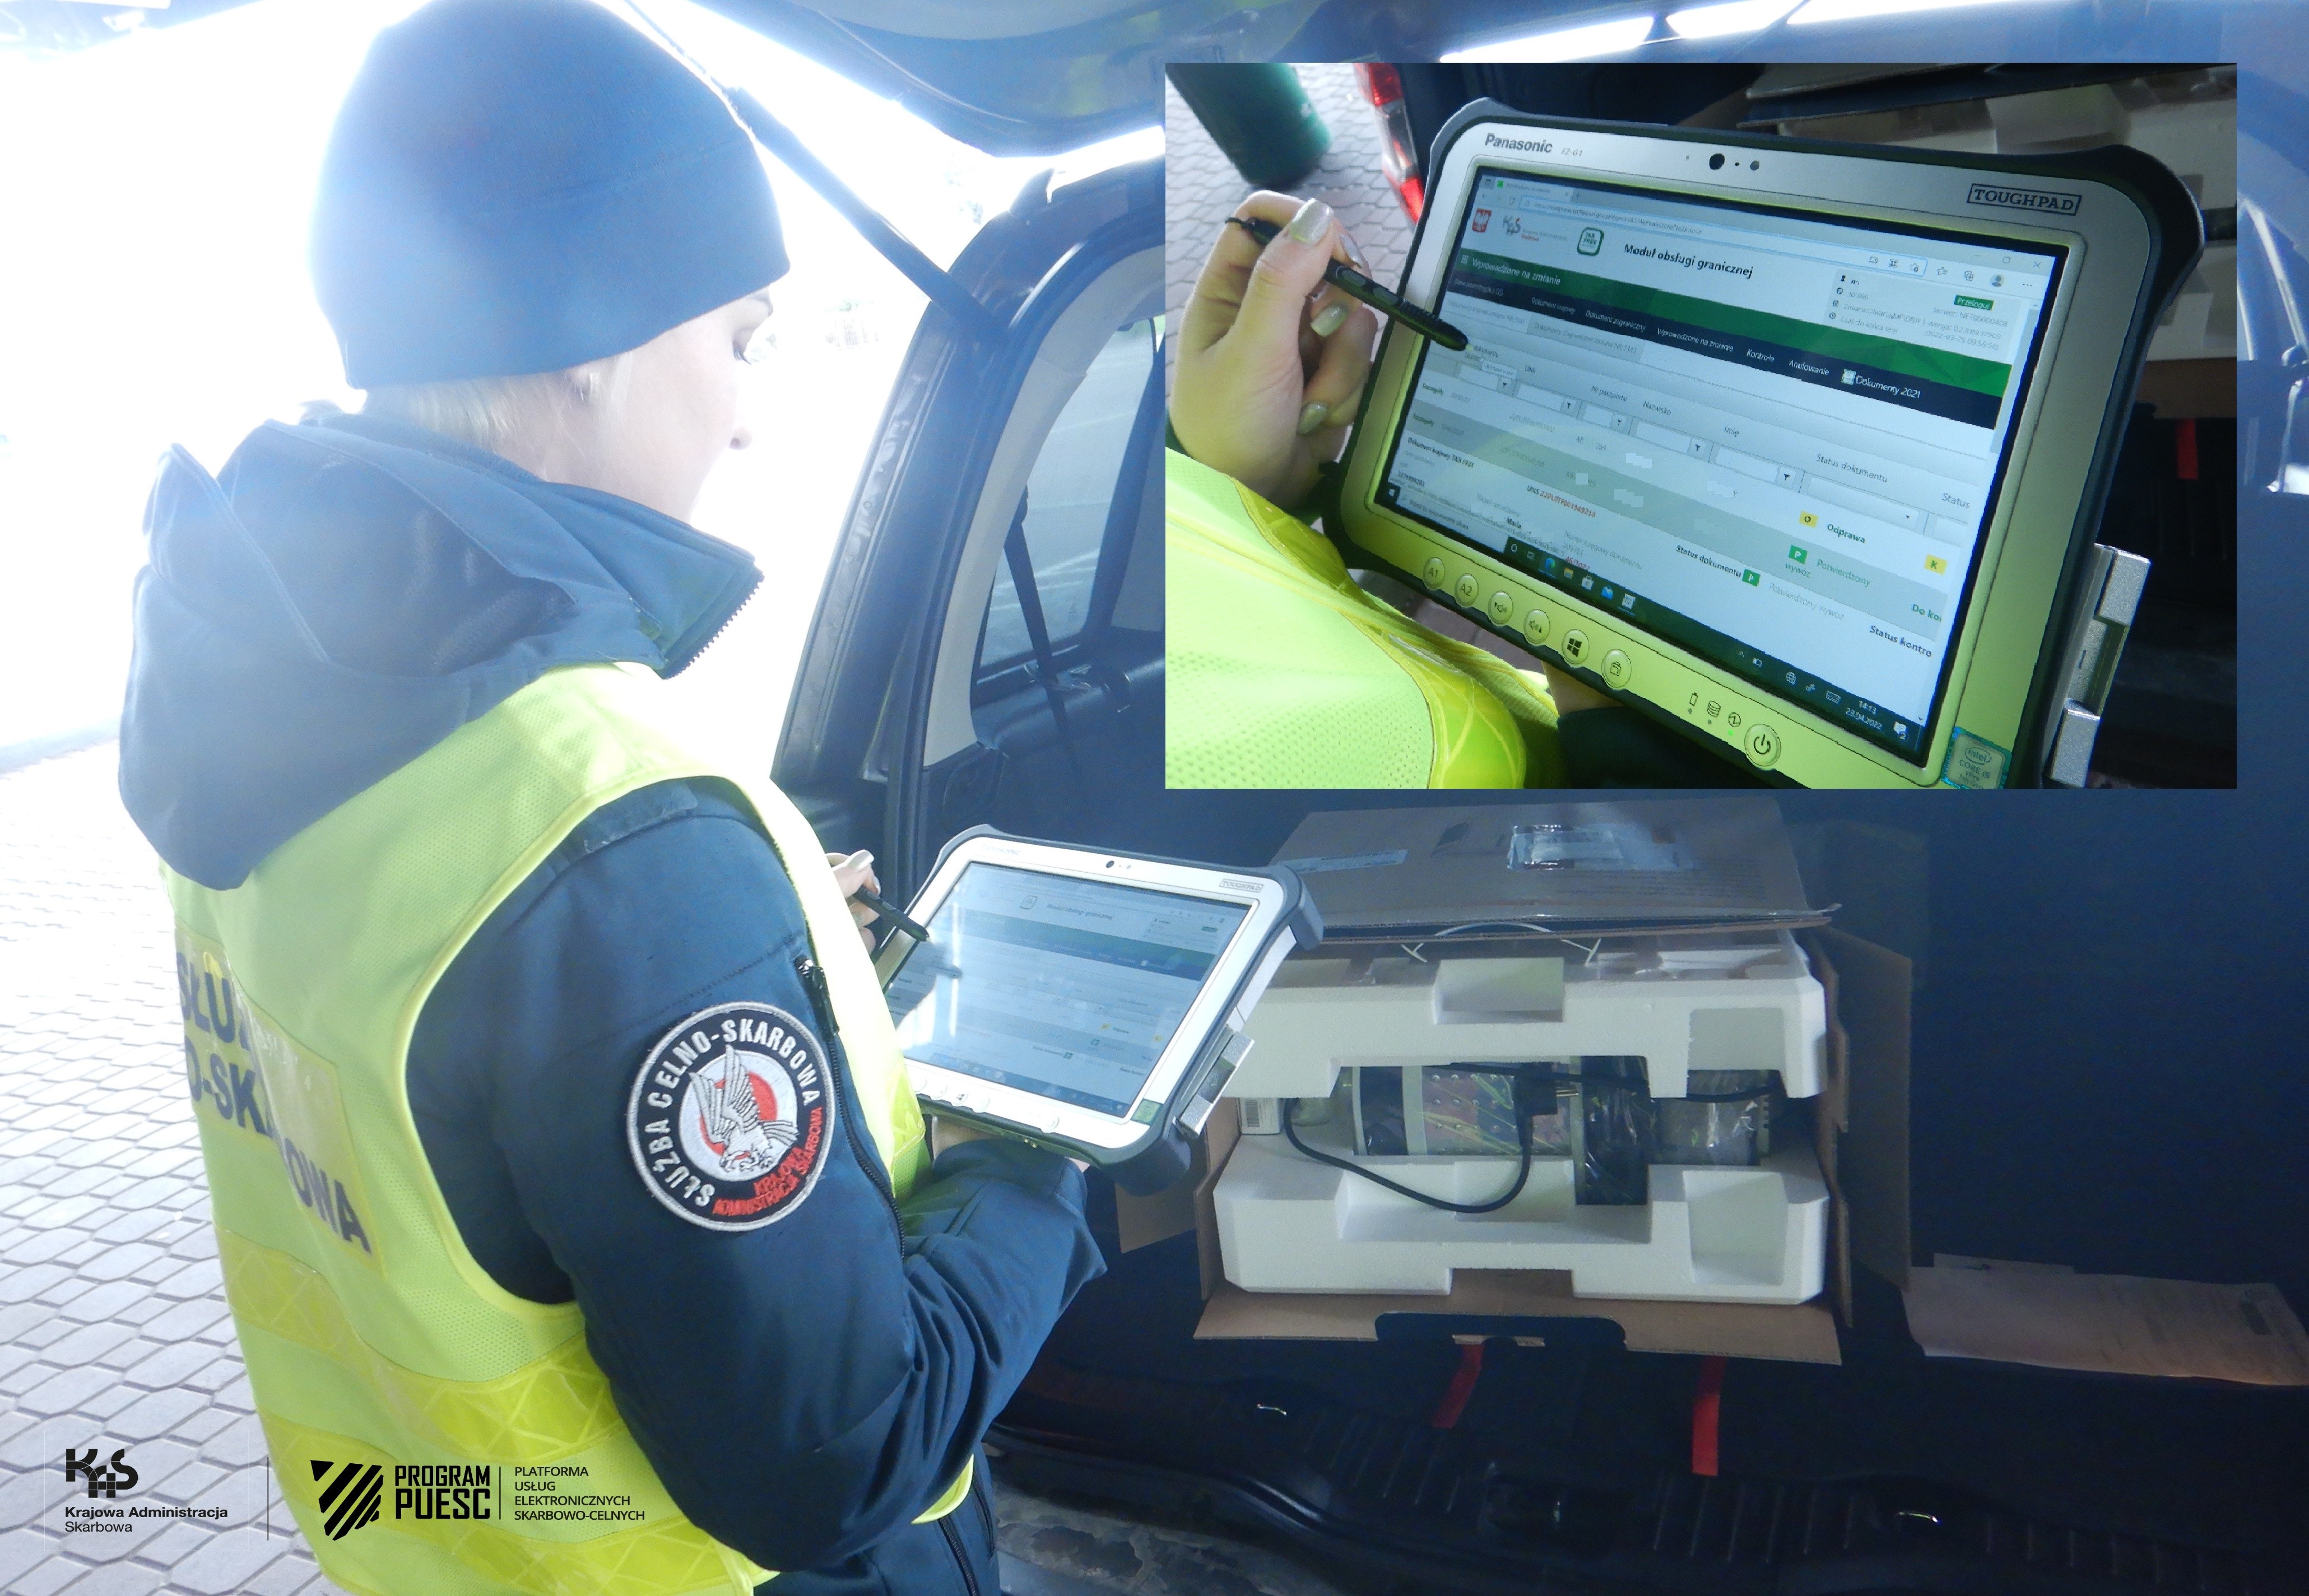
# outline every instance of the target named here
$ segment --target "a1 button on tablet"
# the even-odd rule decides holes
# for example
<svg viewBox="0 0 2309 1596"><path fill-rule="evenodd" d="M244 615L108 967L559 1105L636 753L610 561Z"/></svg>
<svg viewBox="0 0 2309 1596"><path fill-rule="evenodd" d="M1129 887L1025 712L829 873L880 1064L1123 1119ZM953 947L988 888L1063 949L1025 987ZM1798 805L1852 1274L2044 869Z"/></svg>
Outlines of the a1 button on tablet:
<svg viewBox="0 0 2309 1596"><path fill-rule="evenodd" d="M1423 571L1423 579L1429 589L1440 591L1444 577L1444 562L1439 557L1432 557L1426 562Z"/></svg>

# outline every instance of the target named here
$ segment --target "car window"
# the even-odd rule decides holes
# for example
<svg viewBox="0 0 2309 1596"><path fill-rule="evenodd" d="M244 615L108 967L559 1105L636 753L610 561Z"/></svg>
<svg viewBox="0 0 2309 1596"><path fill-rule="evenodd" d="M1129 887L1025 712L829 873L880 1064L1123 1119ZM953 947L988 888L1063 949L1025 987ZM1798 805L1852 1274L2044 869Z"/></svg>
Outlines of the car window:
<svg viewBox="0 0 2309 1596"><path fill-rule="evenodd" d="M1034 591L1054 652L1077 642L1108 618L1095 611L1106 532L1130 442L1160 351L1160 330L1153 317L1129 323L1111 334L1050 430L1028 478L1024 514L1024 538L1030 558ZM1015 666L1033 653L1033 642L1017 586L1007 561L994 582L982 636L979 675L982 680Z"/></svg>

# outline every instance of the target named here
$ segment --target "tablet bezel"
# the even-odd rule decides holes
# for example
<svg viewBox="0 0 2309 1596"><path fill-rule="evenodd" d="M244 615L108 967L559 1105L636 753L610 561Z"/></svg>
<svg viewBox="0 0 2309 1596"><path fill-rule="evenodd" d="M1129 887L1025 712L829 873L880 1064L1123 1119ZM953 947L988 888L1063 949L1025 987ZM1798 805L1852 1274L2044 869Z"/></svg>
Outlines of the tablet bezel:
<svg viewBox="0 0 2309 1596"><path fill-rule="evenodd" d="M1288 952L1287 927L1297 897L1281 880L1263 875L981 833L953 842L907 912L921 923L930 926L970 865L984 864L1079 881L1142 888L1240 907L1247 911L1208 972L1196 998L1129 1108L1119 1116L905 1057L913 1090L926 1106L970 1121L996 1125L1046 1143L1060 1144L1102 1164L1120 1161L1164 1134L1223 1030L1245 1017L1235 1014L1243 990L1278 944ZM916 945L900 934L877 959L877 971L886 988Z"/></svg>
<svg viewBox="0 0 2309 1596"><path fill-rule="evenodd" d="M2034 367L2015 411L2006 466L1976 547L1976 573L1921 762L1879 746L1695 654L1383 505L1375 497L1397 433L1423 340L1399 324L1388 326L1338 487L1336 532L1353 563L1381 567L1561 669L1722 752L1768 781L1806 786L1928 786L1947 779L1960 733L2004 755L2008 784L2033 782L2040 759L2048 667L2068 633L2067 600L2131 394L2116 392L2143 345L2142 308L2158 263L2159 237L2145 203L2117 182L2029 162L1521 116L1488 103L1461 113L1439 138L1431 196L1405 273L1405 298L1432 309L1480 168L1613 184L1664 194L1770 206L1863 225L1876 221L2061 246L2068 252ZM2073 196L2077 208L2053 225L1968 200L1984 184ZM1616 685L1596 668L1614 650L1634 661L1630 682ZM1555 643L1575 627L1589 640L1581 666L1565 660ZM1743 746L1755 725L1772 727L1779 746L1768 759ZM1527 638L1519 623L1535 608L1550 617L1544 637ZM2073 436L2094 439L2092 447L2041 447L2041 439ZM1455 591L1471 574L1478 590L1471 604ZM1484 134L1544 151L1485 145ZM1507 598L1508 622L1492 616L1493 594ZM1441 581L1425 580L1439 556ZM1738 155L1711 169L1712 154Z"/></svg>

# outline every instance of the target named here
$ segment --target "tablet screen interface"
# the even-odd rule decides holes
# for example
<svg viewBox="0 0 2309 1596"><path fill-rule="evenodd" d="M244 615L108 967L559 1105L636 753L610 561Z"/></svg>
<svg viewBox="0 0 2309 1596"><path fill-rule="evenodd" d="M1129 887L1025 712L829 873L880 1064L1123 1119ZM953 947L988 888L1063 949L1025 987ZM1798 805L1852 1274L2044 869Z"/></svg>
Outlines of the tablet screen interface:
<svg viewBox="0 0 2309 1596"><path fill-rule="evenodd" d="M1127 1114L1249 909L1188 895L972 862L928 925L933 940L910 953L885 990L904 1052L912 1059L1106 1113Z"/></svg>
<svg viewBox="0 0 2309 1596"><path fill-rule="evenodd" d="M1385 504L1916 762L1923 760L1976 573L1981 540L2067 251L2055 245L1860 221L1479 168L1445 273L1440 314L1471 340L1464 353L1425 347L1377 493Z"/></svg>

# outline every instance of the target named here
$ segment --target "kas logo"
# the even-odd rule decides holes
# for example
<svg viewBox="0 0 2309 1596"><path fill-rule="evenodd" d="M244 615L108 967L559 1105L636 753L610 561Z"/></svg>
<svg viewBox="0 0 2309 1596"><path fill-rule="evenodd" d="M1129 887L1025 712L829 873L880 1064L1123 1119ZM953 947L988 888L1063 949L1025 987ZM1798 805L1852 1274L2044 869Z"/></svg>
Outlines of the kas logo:
<svg viewBox="0 0 2309 1596"><path fill-rule="evenodd" d="M139 1472L125 1462L125 1448L115 1450L108 1465L97 1464L98 1449L93 1445L79 1455L67 1446L64 1454L64 1474L67 1484L83 1477L87 1482L86 1496L93 1500L100 1492L108 1499L114 1499L119 1491L133 1489L139 1481Z"/></svg>
<svg viewBox="0 0 2309 1596"><path fill-rule="evenodd" d="M2032 190L1977 183L1971 185L1967 196L1968 203L1996 206L2064 215L2074 214L2080 207L2081 195L2075 194Z"/></svg>

